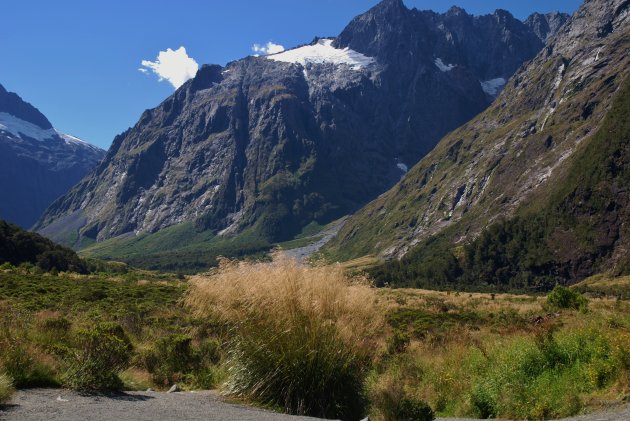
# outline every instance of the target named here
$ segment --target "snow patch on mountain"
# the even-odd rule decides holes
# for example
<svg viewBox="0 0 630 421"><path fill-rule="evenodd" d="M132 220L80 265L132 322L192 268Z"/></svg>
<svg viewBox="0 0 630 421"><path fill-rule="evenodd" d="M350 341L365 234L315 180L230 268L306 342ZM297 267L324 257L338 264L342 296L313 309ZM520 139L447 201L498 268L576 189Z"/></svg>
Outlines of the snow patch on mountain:
<svg viewBox="0 0 630 421"><path fill-rule="evenodd" d="M92 145L87 142L83 141L83 140L71 135L63 133L55 129L54 129L56 133L66 144L71 145L76 145L92 149L96 151L98 151L101 149L96 146Z"/></svg>
<svg viewBox="0 0 630 421"><path fill-rule="evenodd" d="M403 163L397 163L397 166L402 172L407 173L408 171L408 166Z"/></svg>
<svg viewBox="0 0 630 421"><path fill-rule="evenodd" d="M21 138L24 136L40 141L44 141L54 137L58 133L53 129L44 129L34 124L18 118L10 114L4 112L0 112L0 131L8 132L15 137Z"/></svg>
<svg viewBox="0 0 630 421"><path fill-rule="evenodd" d="M317 64L330 63L338 65L344 64L349 66L354 70L359 70L371 64L375 63L375 59L364 55L347 47L343 49L337 49L332 46L333 39L320 39L316 44L303 46L280 53L265 56L265 58L277 61L299 64L303 66L307 64Z"/></svg>
<svg viewBox="0 0 630 421"><path fill-rule="evenodd" d="M481 81L480 83L482 88L484 92L493 97L497 96L505 85L507 81L503 78L497 78L486 81Z"/></svg>
<svg viewBox="0 0 630 421"><path fill-rule="evenodd" d="M440 71L444 72L448 72L452 70L455 66L456 65L450 64L445 64L442 60L441 58L436 58L434 62L436 66Z"/></svg>

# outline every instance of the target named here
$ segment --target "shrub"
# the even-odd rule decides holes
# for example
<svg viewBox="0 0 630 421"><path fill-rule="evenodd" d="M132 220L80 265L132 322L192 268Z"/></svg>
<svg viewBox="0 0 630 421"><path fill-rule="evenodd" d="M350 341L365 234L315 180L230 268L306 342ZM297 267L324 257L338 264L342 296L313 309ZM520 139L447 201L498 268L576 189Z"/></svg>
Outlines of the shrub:
<svg viewBox="0 0 630 421"><path fill-rule="evenodd" d="M389 337L387 342L389 354L395 354L404 352L406 350L410 343L411 338L410 338L409 334L398 329L395 329L391 337Z"/></svg>
<svg viewBox="0 0 630 421"><path fill-rule="evenodd" d="M118 376L119 373L128 367L131 355L132 347L129 339L119 325L112 323L98 323L93 327L80 330L76 334L76 349L71 356L71 360L65 376L65 384L72 389L87 391L112 390L121 390L122 382Z"/></svg>
<svg viewBox="0 0 630 421"><path fill-rule="evenodd" d="M421 376L421 369L415 365L416 361L407 354L398 354L389 359L385 371L381 373L375 371L370 376L367 383L367 390L371 405L370 418L386 421L432 420L435 416L430 406L413 392L413 386Z"/></svg>
<svg viewBox="0 0 630 421"><path fill-rule="evenodd" d="M171 335L159 339L151 349L144 354L143 359L144 366L152 375L153 382L159 385L164 386L172 384L180 381L184 374L192 371L198 364L198 359L192 347L192 338L185 335Z"/></svg>
<svg viewBox="0 0 630 421"><path fill-rule="evenodd" d="M623 370L622 354L613 350L609 339L593 329L581 329L574 332L544 336L534 340L517 340L502 349L495 350L488 358L485 365L479 367L470 394L470 399L474 415L482 417L497 417L547 419L573 415L579 412L582 407L581 394L603 389L613 381Z"/></svg>
<svg viewBox="0 0 630 421"><path fill-rule="evenodd" d="M558 284L547 297L547 305L553 309L565 309L586 310L589 301L580 293L569 288L564 287Z"/></svg>
<svg viewBox="0 0 630 421"><path fill-rule="evenodd" d="M208 389L215 387L222 380L222 375L216 366L221 360L219 341L212 339L208 339L201 342L198 347L193 347L192 338L186 335L172 335L158 339L152 348L141 354L141 363L151 375L153 382L158 385L165 386L184 381L195 388Z"/></svg>
<svg viewBox="0 0 630 421"><path fill-rule="evenodd" d="M46 364L34 358L30 350L29 350L20 343L14 343L5 347L3 354L0 358L0 365L5 373L13 379L13 385L19 388L46 387L53 387L59 385L52 368Z"/></svg>
<svg viewBox="0 0 630 421"><path fill-rule="evenodd" d="M283 407L289 413L333 418L356 419L364 413L363 385L370 361L369 354L370 342L381 322L375 307L375 292L363 283L347 279L340 268L332 267L310 268L287 259L281 258L272 263L234 263L224 262L212 277L194 277L187 301L200 315L221 319L230 330L230 338L227 342L228 362L228 387L232 394L253 399L264 404Z"/></svg>
<svg viewBox="0 0 630 421"><path fill-rule="evenodd" d="M10 377L5 374L0 374L0 405L5 403L9 400L12 395L14 391L13 385Z"/></svg>
<svg viewBox="0 0 630 421"><path fill-rule="evenodd" d="M20 388L37 387L58 386L54 371L44 359L38 349L30 344L28 335L31 330L30 319L23 313L8 306L0 306L0 351L0 372L4 373L11 379L14 386Z"/></svg>

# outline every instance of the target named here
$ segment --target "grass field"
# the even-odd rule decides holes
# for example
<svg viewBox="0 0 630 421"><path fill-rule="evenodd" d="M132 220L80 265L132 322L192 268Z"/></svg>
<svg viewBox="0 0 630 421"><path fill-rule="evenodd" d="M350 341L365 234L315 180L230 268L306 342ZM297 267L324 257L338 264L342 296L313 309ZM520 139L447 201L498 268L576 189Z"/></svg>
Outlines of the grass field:
<svg viewBox="0 0 630 421"><path fill-rule="evenodd" d="M620 402L630 397L630 307L627 278L593 277L573 287L566 297L586 297L587 304L563 309L543 295L465 293L409 289L370 288L365 279L346 274L370 262L368 258L350 265L319 268L304 267L280 260L271 266L267 263L227 263L220 269L193 278L155 272L131 270L127 273L82 275L66 273L50 274L33 267L7 267L0 271L0 373L5 397L13 385L19 388L46 385L86 388L99 383L131 389L166 388L175 382L188 389L221 388L242 398L296 413L335 415L342 405L331 408L311 404L323 400L331 374L347 373L334 381L361 398L363 407L345 407L350 414L369 413L373 419L391 420L426 414L429 409L439 416L496 417L523 419L557 418L596 409L602 402ZM112 361L119 365L115 377L99 370ZM93 361L89 372L77 369L77 361ZM306 368L288 363L290 355L297 362L312 361ZM297 390L320 390L319 395L300 396ZM269 374L273 372L274 387L259 391L258 386L271 384ZM324 365L315 358L328 355ZM358 323L373 318L374 323Z"/></svg>

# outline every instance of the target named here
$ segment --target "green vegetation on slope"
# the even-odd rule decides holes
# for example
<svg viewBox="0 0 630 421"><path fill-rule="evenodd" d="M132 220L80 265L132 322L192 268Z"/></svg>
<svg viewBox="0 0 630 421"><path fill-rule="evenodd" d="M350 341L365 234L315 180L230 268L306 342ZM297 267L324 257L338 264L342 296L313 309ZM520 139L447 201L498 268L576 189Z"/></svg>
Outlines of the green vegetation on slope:
<svg viewBox="0 0 630 421"><path fill-rule="evenodd" d="M211 231L198 232L192 223L184 223L166 228L155 233L136 236L120 237L93 244L79 251L82 256L108 260L122 261L136 267L152 270L160 270L172 272L191 273L201 272L218 265L218 257L260 259L265 257L270 250L276 246L286 249L301 247L315 242L320 238L315 235L333 224L325 225L312 221L292 240L276 244L268 242L256 227L250 228L236 235L217 236Z"/></svg>
<svg viewBox="0 0 630 421"><path fill-rule="evenodd" d="M133 266L153 270L160 270L174 272L192 273L204 271L218 264L218 257L240 258L245 257L262 257L273 246L253 230L248 230L236 236L216 236L210 231L197 232L192 223L184 223L179 225L166 228L156 233L127 237L120 237L93 244L79 252L83 256L109 260L116 260L123 261Z"/></svg>
<svg viewBox="0 0 630 421"><path fill-rule="evenodd" d="M55 244L46 238L34 233L26 231L15 225L0 220L0 263L8 262L13 265L18 265L24 263L29 263L37 266L44 271L56 270L61 271L70 271L86 273L88 269L86 262L82 261L73 250Z"/></svg>
<svg viewBox="0 0 630 421"><path fill-rule="evenodd" d="M403 259L386 263L371 272L379 284L425 287L452 288L479 288L503 290L549 290L557 283L566 283L581 279L603 270L610 270L617 275L629 273L630 256L625 251L630 243L630 233L625 223L630 217L630 192L626 189L630 182L630 83L621 91L597 133L576 152L569 169L563 180L550 187L545 196L531 202L515 217L494 224L483 231L479 237L470 243L454 249L450 240L459 226L452 226L439 235L426 241L407 254Z"/></svg>

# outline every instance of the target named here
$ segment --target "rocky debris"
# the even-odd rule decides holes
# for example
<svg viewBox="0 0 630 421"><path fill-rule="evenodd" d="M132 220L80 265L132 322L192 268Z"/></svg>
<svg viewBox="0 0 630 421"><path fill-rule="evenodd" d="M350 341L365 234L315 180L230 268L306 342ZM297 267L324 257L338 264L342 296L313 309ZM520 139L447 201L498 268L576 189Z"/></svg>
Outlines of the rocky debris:
<svg viewBox="0 0 630 421"><path fill-rule="evenodd" d="M171 393L180 392L181 390L178 384L173 384L169 390L168 389L167 393Z"/></svg>

